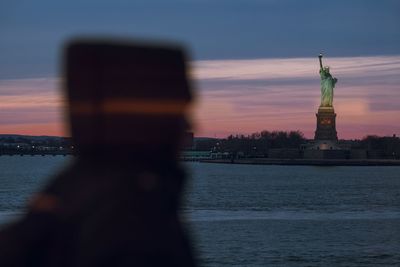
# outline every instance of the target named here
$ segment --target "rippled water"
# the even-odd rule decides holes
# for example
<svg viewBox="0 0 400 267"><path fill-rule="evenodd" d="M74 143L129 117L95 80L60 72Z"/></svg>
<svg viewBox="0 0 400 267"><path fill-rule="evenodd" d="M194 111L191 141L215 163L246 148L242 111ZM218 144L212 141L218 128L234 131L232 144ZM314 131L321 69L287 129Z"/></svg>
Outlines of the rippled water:
<svg viewBox="0 0 400 267"><path fill-rule="evenodd" d="M31 194L36 191L48 181L50 175L61 169L68 163L69 157L57 156L0 156L0 223L5 214L11 214L14 212L21 212L25 206L28 199Z"/></svg>
<svg viewBox="0 0 400 267"><path fill-rule="evenodd" d="M387 266L400 265L400 167L332 167L228 165L195 163L189 165L193 177L190 181L186 211L194 229L195 243L204 266Z"/></svg>
<svg viewBox="0 0 400 267"><path fill-rule="evenodd" d="M187 163L186 166L191 176L187 184L183 214L188 220L198 257L202 266L393 266L400 265L400 167L332 167L231 165L196 163ZM49 174L64 166L69 159L62 157L4 157L0 158L0 222L8 220L16 214L22 212L28 196L45 182Z"/></svg>

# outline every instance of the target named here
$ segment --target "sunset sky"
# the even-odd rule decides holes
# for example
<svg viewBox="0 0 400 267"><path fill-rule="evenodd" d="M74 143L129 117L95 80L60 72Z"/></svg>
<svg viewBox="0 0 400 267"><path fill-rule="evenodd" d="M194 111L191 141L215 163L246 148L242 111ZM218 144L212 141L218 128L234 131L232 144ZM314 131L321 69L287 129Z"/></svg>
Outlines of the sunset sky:
<svg viewBox="0 0 400 267"><path fill-rule="evenodd" d="M300 130L309 138L313 137L316 124L315 114L319 106L320 92L317 55L322 51L325 56L323 62L331 67L331 74L339 79L335 91L334 105L337 115L338 138L361 138L368 134L387 135L400 134L400 1L382 0L378 1L360 0L347 1L243 0L231 1L187 0L91 1L47 1L12 1L0 3L0 133L9 133L39 135L68 135L68 126L63 124L63 96L61 90L59 69L63 43L74 36L113 36L126 38L175 41L184 44L191 54L190 72L198 100L192 109L196 136L224 137L230 134L245 134L263 130Z"/></svg>

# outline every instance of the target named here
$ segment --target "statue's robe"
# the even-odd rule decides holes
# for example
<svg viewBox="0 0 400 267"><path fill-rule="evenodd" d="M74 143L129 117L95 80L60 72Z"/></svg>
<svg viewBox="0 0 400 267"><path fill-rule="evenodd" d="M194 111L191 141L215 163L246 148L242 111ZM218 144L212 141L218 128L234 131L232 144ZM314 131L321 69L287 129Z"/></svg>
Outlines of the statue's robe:
<svg viewBox="0 0 400 267"><path fill-rule="evenodd" d="M332 77L332 75L327 71L323 69L320 70L321 82L321 107L332 107L333 97L334 93L333 90L337 81L337 79Z"/></svg>

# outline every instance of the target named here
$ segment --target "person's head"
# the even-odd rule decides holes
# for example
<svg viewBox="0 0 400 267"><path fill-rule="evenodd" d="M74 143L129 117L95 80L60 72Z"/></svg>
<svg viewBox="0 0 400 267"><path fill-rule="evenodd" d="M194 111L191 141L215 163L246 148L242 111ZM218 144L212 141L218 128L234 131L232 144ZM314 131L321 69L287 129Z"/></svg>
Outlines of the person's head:
<svg viewBox="0 0 400 267"><path fill-rule="evenodd" d="M189 82L186 73L186 60L183 50L177 46L108 40L79 40L70 43L67 47L66 54L66 89L69 100L69 111L72 137L79 153L89 155L99 154L121 156L146 156L163 157L174 156L178 151L182 136L188 124L185 115L192 98Z"/></svg>

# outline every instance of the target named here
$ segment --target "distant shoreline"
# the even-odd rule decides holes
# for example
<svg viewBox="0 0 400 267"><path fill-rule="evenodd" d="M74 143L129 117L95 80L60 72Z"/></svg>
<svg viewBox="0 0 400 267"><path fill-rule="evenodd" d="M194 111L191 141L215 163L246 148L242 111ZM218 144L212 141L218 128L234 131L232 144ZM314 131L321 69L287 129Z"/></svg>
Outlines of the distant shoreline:
<svg viewBox="0 0 400 267"><path fill-rule="evenodd" d="M0 157L3 156L11 156L9 157L18 156L60 156L73 156L77 155L73 153L68 151L35 151L31 152L0 152Z"/></svg>
<svg viewBox="0 0 400 267"><path fill-rule="evenodd" d="M232 161L231 159L211 159L195 160L198 162L205 163L234 164L257 165L281 165L304 166L400 166L400 160L380 159L313 159L284 159L262 158L249 158L245 159L236 159ZM1 154L0 152L0 158L6 156L10 157L29 156L77 156L70 153L29 153ZM180 160L183 161L189 161L187 160Z"/></svg>
<svg viewBox="0 0 400 267"><path fill-rule="evenodd" d="M291 165L332 166L400 166L400 160L376 159L364 159L360 160L350 159L345 160L343 159L282 159L260 158L252 158L250 159L237 159L233 160L227 159L203 160L199 162L210 163L235 164L261 165Z"/></svg>

